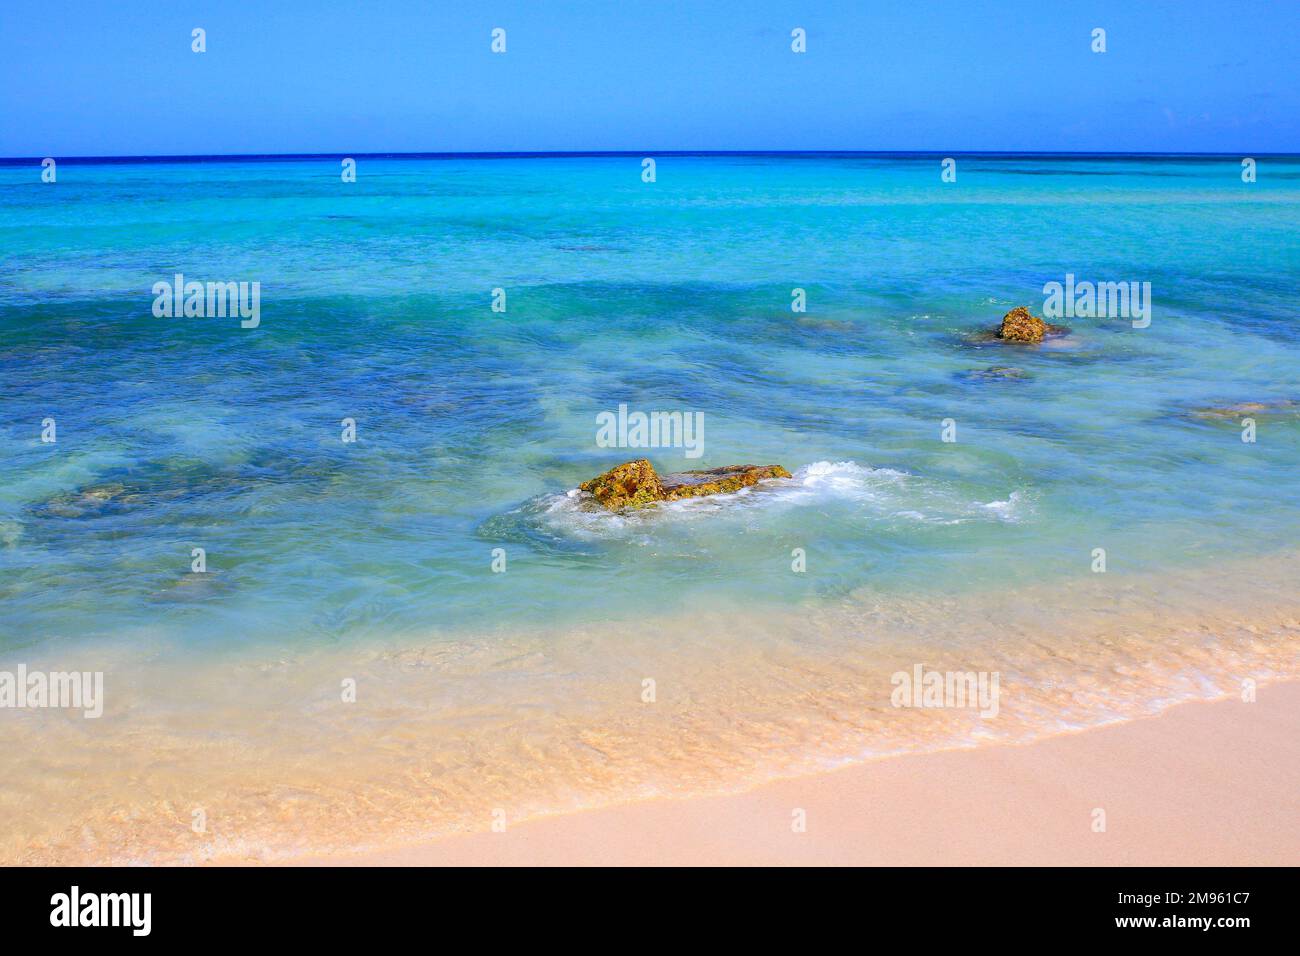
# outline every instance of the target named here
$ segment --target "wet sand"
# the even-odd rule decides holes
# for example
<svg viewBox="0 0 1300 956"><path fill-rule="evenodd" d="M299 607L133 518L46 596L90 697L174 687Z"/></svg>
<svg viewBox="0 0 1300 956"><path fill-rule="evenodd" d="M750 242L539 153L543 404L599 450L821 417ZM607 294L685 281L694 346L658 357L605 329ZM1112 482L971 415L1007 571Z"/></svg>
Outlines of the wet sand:
<svg viewBox="0 0 1300 956"><path fill-rule="evenodd" d="M265 864L428 851L430 859L502 861L1009 861L1049 862L1275 860L1296 843L1260 838L1279 816L1294 820L1296 706L1271 719L1277 700L1241 703L1241 687L1252 682L1286 699L1300 677L1300 611L1294 603L1294 561L1275 558L1142 577L1089 575L1043 602L1018 589L941 597L868 599L795 615L700 609L686 615L442 640L203 654L178 646L115 642L25 664L32 668L104 671L105 706L98 720L67 709L0 710L0 862L36 864ZM998 678L997 708L896 701L895 678L917 669ZM1097 806L1109 814L1106 839L1081 842ZM529 835L556 828L565 856ZM1165 845L1166 814L1190 821ZM790 833L791 812L807 810L808 833ZM1251 815L1266 820L1239 840L1233 830ZM1206 726L1181 726L1204 709Z"/></svg>
<svg viewBox="0 0 1300 956"><path fill-rule="evenodd" d="M1001 745L885 758L831 772L774 782L741 794L683 799L660 799L532 820L504 829L446 838L398 850L309 859L314 864L423 865L1297 865L1300 856L1300 681L1261 686L1253 704L1234 698L1177 705L1159 715L1017 745ZM806 832L793 832L794 811L806 813ZM1093 832L1096 809L1105 810L1105 832Z"/></svg>

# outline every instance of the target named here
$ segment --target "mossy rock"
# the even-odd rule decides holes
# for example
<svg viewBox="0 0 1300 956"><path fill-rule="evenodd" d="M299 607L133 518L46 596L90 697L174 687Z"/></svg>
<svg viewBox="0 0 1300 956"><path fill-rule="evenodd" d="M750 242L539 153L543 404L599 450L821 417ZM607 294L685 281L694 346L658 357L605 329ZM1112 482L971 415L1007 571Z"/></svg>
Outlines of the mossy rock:
<svg viewBox="0 0 1300 956"><path fill-rule="evenodd" d="M648 459L637 459L619 465L607 472L579 485L581 490L589 493L603 506L612 511L641 508L652 503L736 492L768 478L789 478L791 474L780 465L733 465L714 469L674 473L660 479Z"/></svg>
<svg viewBox="0 0 1300 956"><path fill-rule="evenodd" d="M605 473L581 484L580 489L593 495L600 504L612 511L641 507L663 499L663 486L651 463L646 459L637 459L619 465Z"/></svg>
<svg viewBox="0 0 1300 956"><path fill-rule="evenodd" d="M735 492L769 478L788 478L792 475L780 465L731 465L709 470L683 472L669 475L661 480L665 500L672 500Z"/></svg>
<svg viewBox="0 0 1300 956"><path fill-rule="evenodd" d="M1067 328L1050 324L1032 314L1027 307L1019 306L1006 313L996 334L997 338L1007 341L1029 343L1040 343L1046 337L1068 334Z"/></svg>

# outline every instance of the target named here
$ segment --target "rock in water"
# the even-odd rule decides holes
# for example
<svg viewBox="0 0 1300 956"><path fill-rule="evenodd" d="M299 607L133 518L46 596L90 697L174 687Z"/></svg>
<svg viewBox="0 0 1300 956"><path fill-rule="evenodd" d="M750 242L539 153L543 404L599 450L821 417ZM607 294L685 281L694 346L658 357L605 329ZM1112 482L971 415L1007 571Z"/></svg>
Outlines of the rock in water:
<svg viewBox="0 0 1300 956"><path fill-rule="evenodd" d="M600 504L613 511L621 510L628 507L640 507L663 499L663 486L652 465L647 459L637 459L617 466L607 472L580 485L580 489L593 495Z"/></svg>
<svg viewBox="0 0 1300 956"><path fill-rule="evenodd" d="M1042 341L1049 328L1048 324L1041 319L1032 315L1027 307L1022 306L1013 309L1005 314L997 334L999 338L1012 341L1037 343Z"/></svg>
<svg viewBox="0 0 1300 956"><path fill-rule="evenodd" d="M1300 402L1289 400L1276 400L1268 402L1244 402L1230 405L1210 406L1194 409L1190 413L1195 417L1208 420L1236 420L1244 417L1300 414Z"/></svg>
<svg viewBox="0 0 1300 956"><path fill-rule="evenodd" d="M983 369L972 369L965 373L964 377L969 380L976 381L998 381L1025 380L1031 377L1025 370L1015 367L993 366Z"/></svg>
<svg viewBox="0 0 1300 956"><path fill-rule="evenodd" d="M709 470L693 471L671 474L662 478L662 486L666 500L730 493L755 484L762 480L772 478L788 478L792 475L780 465L732 465Z"/></svg>
<svg viewBox="0 0 1300 956"><path fill-rule="evenodd" d="M676 473L660 478L648 460L638 459L617 466L609 471L580 485L580 489L589 493L602 505L612 511L643 507L654 502L735 492L769 478L789 478L791 473L779 465L733 465L714 469Z"/></svg>

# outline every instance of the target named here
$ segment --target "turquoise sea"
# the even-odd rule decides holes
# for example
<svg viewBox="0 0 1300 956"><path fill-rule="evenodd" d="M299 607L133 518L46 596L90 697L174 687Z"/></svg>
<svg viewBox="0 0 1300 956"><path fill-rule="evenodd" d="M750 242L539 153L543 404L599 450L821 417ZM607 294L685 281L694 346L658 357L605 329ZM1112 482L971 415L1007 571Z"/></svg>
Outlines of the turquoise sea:
<svg viewBox="0 0 1300 956"><path fill-rule="evenodd" d="M0 662L110 660L108 725L175 734L182 703L146 689L180 684L215 699L217 667L297 666L326 654L402 656L415 646L458 715L434 714L439 741L512 725L524 708L537 723L530 757L574 774L529 806L577 800L584 710L603 705L626 663L669 652L685 674L695 653L737 677L730 693L761 699L762 659L776 644L812 655L841 677L872 647L872 608L917 642L973 661L991 640L1006 659L1071 627L1078 594L1107 582L1157 621L1179 582L1191 592L1247 605L1295 598L1292 554L1300 527L1300 158L1259 156L1257 182L1242 182L1240 157L957 156L957 181L943 182L939 155L661 155L647 184L639 156L357 158L357 181L342 181L339 158L58 163L56 184L42 183L38 162L0 165ZM739 463L782 464L795 475L741 494L616 515L594 509L572 490L582 481L637 456L666 472ZM1045 282L1079 280L1150 283L1150 326L1119 317L1070 318L1070 334L1030 347L979 338L1017 304L1042 314ZM230 317L154 317L154 283L186 280L260 282L260 323L253 329ZM596 417L619 408L703 414L704 450L600 448ZM659 791L676 772L655 764L629 769L606 747L601 794ZM1036 618L998 627L969 608L1013 593ZM43 832L36 791L16 800L17 847ZM681 703L655 732L694 732L701 709ZM486 766L481 746L439 765L447 778ZM817 749L764 725L754 748ZM1124 690L1140 708L1178 695L1129 682ZM102 845L128 855L147 841L116 830ZM0 729L43 742L52 731L1 719ZM184 783L145 780L142 807ZM1197 680L1220 692L1212 642ZM784 669L785 715L804 695ZM865 738L826 755L848 758L873 748ZM1064 645L1038 659L1070 670ZM1255 650L1286 662L1294 642ZM191 572L194 548L205 549L207 573ZM571 703L563 732L545 720ZM791 311L793 289L805 290L806 312ZM1160 658L1153 635L1135 660ZM189 737L217 744L196 718ZM238 713L257 723L257 694Z"/></svg>

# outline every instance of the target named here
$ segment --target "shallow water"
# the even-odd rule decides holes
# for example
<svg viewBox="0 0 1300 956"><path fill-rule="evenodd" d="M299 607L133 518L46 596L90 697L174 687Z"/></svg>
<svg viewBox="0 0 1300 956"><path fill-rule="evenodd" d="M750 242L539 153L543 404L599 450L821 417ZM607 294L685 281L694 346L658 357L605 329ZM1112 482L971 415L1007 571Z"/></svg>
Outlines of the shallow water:
<svg viewBox="0 0 1300 956"><path fill-rule="evenodd" d="M937 158L661 157L656 184L642 184L636 157L457 160L361 159L356 184L340 183L337 160L59 166L58 184L40 184L38 168L0 167L0 664L107 661L108 715L97 723L0 709L0 733L70 747L35 773L11 767L12 849L56 834L126 804L145 816L195 790L234 794L226 845L281 852L264 817L276 787L295 781L283 820L303 818L302 841L356 794L324 785L344 757L386 795L371 831L471 826L488 802L544 810L658 791L679 779L705 790L846 757L1058 730L1234 687L1244 674L1290 673L1300 427L1295 292L1300 282L1300 160L1262 157L1258 183L1242 184L1237 159L959 159L958 183L941 183ZM1091 681L1092 697L1042 692L997 731L947 712L923 729L863 700L885 670L940 650L951 660L1006 667L1023 688ZM608 466L644 454L663 471L778 462L795 474L725 498L687 501L622 517L592 509L573 489ZM1139 330L1124 318L1069 318L1070 336L1033 348L973 339L1017 303L1041 312L1043 284L1066 275L1152 284L1152 324ZM154 318L151 286L180 272L190 279L260 281L261 325L249 330L230 318ZM345 711L291 762L295 727L312 725L352 668L413 657L437 680L385 690L392 712ZM597 415L618 408L703 413L704 450L599 448ZM227 779L182 760L125 801L103 752L126 767L206 740L231 768ZM692 687L659 722L628 724L626 690L639 707L639 661ZM170 840L141 821L102 831L84 852L144 857ZM1224 624L1196 654L1160 623L1195 594L1200 618ZM1129 675L1106 663L1108 588L1127 594L1124 659L1148 664ZM52 811L44 789L94 767L103 788ZM1199 408L1257 402L1255 443L1243 443L1240 416L1202 417ZM248 671L286 674L273 692L240 683ZM1019 594L1014 627L988 608ZM206 549L208 574L189 572L194 547ZM447 790L438 808L414 799L429 788ZM807 313L790 311L793 288L807 290ZM40 442L43 419L56 419L57 443ZM357 442L341 441L342 419L357 421ZM506 313L490 309L496 287L507 290ZM546 775L520 771L545 755Z"/></svg>

